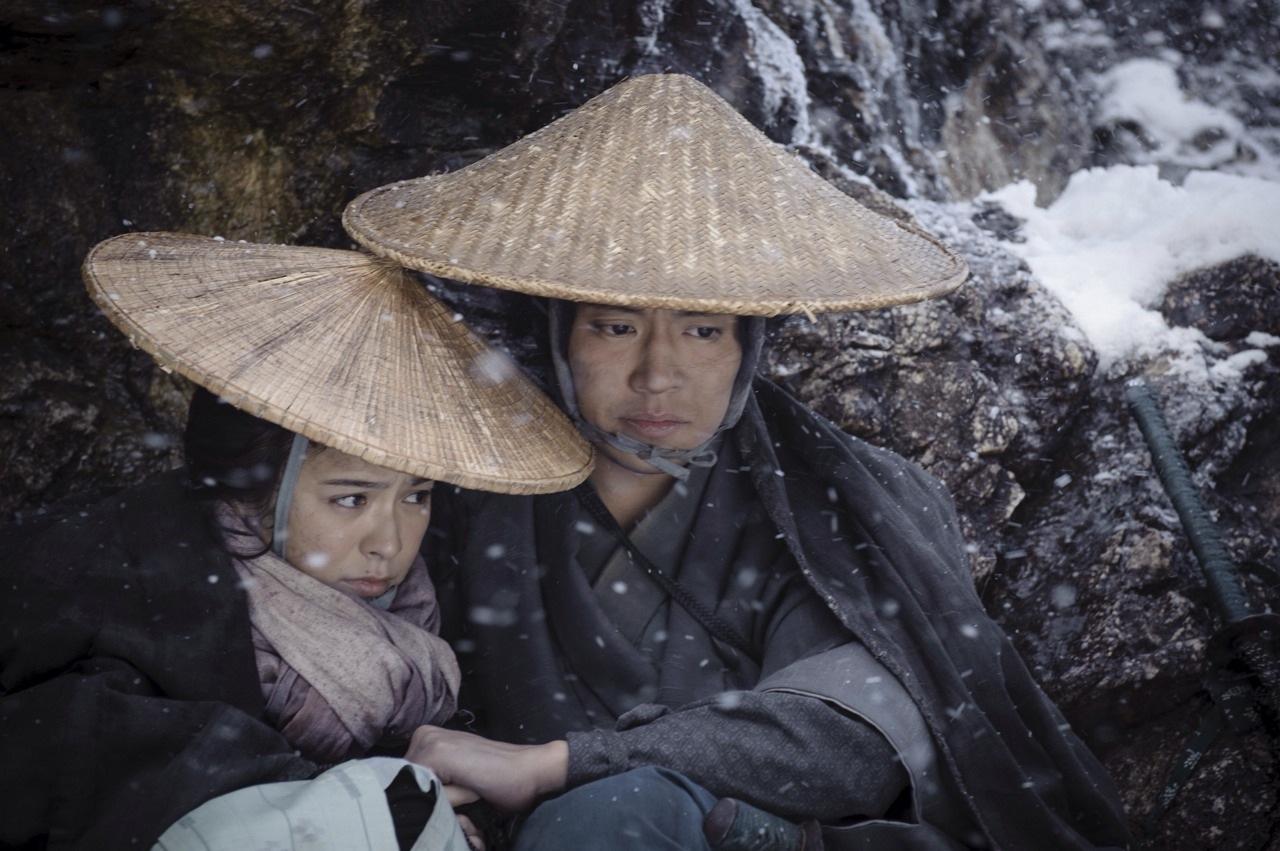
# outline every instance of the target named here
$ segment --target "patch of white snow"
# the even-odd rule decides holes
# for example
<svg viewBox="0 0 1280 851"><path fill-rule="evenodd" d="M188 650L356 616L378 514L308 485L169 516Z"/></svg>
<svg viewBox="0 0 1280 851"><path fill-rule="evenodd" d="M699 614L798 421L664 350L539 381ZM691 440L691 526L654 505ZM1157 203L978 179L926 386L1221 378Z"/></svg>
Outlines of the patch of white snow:
<svg viewBox="0 0 1280 851"><path fill-rule="evenodd" d="M1169 327L1157 309L1168 284L1180 275L1251 254L1280 263L1280 183L1251 177L1199 171L1190 173L1181 187L1160 179L1155 166L1118 166L1077 171L1061 196L1046 209L1035 206L1035 186L1024 180L981 197L1002 204L1010 213L1024 220L1024 243L1006 243L1007 247L1024 258L1038 279L1071 311L1105 366L1131 356L1165 350L1198 351L1207 339L1195 329Z"/></svg>
<svg viewBox="0 0 1280 851"><path fill-rule="evenodd" d="M1210 168L1230 160L1236 156L1237 142L1246 131L1242 122L1225 110L1187 96L1180 86L1176 68L1172 63L1154 58L1134 58L1118 64L1099 76L1103 97L1098 107L1097 123L1104 125L1131 122L1139 125L1146 143L1153 147L1148 156L1153 160L1164 160L1199 168Z"/></svg>

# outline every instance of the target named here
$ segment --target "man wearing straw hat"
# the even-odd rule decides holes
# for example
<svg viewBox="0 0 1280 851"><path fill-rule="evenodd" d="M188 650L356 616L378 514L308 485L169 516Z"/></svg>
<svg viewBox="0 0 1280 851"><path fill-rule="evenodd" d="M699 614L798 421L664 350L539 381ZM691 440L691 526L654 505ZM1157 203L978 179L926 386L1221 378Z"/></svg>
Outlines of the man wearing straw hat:
<svg viewBox="0 0 1280 851"><path fill-rule="evenodd" d="M419 548L429 520L433 480L515 494L543 493L576 485L591 471L592 451L552 403L398 266L360 252L237 243L176 234L138 233L112 238L93 249L83 267L90 292L107 317L161 365L198 382L186 430L184 467L33 530L17 529L0 552L0 846L100 849L162 847L168 851L286 847L463 851L468 845L432 775L399 758L419 724L444 722L454 714L459 673L453 653L436 633L440 611Z"/></svg>
<svg viewBox="0 0 1280 851"><path fill-rule="evenodd" d="M588 483L571 493L530 498L461 493L451 500L432 565L447 608L445 629L463 658L464 688L486 738L429 727L420 730L409 756L503 808L529 812L516 847L705 848L754 812L731 798L798 823L818 819L827 848L1076 848L1123 846L1127 840L1120 804L1105 772L1042 693L976 595L951 500L941 485L907 460L849 437L756 374L768 315L876 308L944 295L964 282L965 264L931 236L863 209L764 137L707 88L673 74L629 79L549 126L458 172L385 186L352 202L343 219L353 237L373 252L434 275L551 298L549 348L562 405L602 456Z"/></svg>

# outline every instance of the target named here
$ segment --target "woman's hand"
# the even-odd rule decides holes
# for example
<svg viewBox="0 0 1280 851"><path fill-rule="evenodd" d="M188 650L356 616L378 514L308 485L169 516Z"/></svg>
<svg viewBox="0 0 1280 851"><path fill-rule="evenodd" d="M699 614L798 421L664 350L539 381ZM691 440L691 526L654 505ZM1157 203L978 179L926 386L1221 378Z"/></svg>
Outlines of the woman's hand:
<svg viewBox="0 0 1280 851"><path fill-rule="evenodd" d="M430 726L421 726L414 733L404 758L430 768L446 786L456 786L473 792L499 809L510 812L526 812L539 798L563 790L567 779L568 753L567 743L559 740L540 745L517 745L493 741L473 734Z"/></svg>
<svg viewBox="0 0 1280 851"><path fill-rule="evenodd" d="M486 851L486 847L481 833L471 820L470 818L464 815L458 815L457 819L467 841L469 846L476 851Z"/></svg>
<svg viewBox="0 0 1280 851"><path fill-rule="evenodd" d="M467 815L457 814L457 819L470 848L474 851L485 851L486 846L483 838L483 834ZM480 800L480 796L472 790L456 785L450 784L443 787L447 799L451 807L455 809Z"/></svg>

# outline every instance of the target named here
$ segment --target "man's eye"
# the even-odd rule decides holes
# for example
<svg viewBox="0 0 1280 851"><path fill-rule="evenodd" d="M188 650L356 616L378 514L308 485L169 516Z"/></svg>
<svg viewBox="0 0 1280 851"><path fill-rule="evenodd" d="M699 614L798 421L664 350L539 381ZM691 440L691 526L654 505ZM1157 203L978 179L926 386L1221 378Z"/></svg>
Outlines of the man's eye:
<svg viewBox="0 0 1280 851"><path fill-rule="evenodd" d="M596 324L597 329L608 336L625 336L629 334L633 331L633 327L624 323L616 323L606 322Z"/></svg>
<svg viewBox="0 0 1280 851"><path fill-rule="evenodd" d="M690 330L692 334L699 339L709 340L718 338L722 332L720 328L713 326L697 326Z"/></svg>
<svg viewBox="0 0 1280 851"><path fill-rule="evenodd" d="M330 501L334 504L346 508L355 508L362 507L367 501L364 495L356 494L337 497Z"/></svg>
<svg viewBox="0 0 1280 851"><path fill-rule="evenodd" d="M405 497L405 502L417 505L426 505L430 503L432 491L428 489L411 493Z"/></svg>

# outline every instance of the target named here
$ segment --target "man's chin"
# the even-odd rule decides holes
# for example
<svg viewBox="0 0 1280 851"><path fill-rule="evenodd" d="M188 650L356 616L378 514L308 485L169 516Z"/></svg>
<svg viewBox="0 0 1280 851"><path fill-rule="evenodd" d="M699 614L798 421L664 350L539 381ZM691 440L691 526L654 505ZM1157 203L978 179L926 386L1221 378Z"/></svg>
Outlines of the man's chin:
<svg viewBox="0 0 1280 851"><path fill-rule="evenodd" d="M611 445L598 445L600 453L604 460L615 466L639 475L668 475L651 464L635 455L621 450Z"/></svg>
<svg viewBox="0 0 1280 851"><path fill-rule="evenodd" d="M668 426L648 425L622 419L615 421L613 428L603 430L648 446L671 451L691 451L699 446L711 436L687 422L678 422Z"/></svg>

